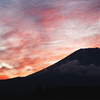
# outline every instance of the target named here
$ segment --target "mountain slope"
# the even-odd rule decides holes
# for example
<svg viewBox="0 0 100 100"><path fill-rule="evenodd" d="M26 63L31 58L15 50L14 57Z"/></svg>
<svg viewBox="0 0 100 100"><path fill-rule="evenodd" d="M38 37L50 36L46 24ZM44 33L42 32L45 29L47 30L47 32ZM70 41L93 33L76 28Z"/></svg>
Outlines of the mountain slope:
<svg viewBox="0 0 100 100"><path fill-rule="evenodd" d="M5 94L25 95L28 94L33 93L35 91L36 87L40 85L44 87L43 88L51 87L64 86L100 86L100 67L99 68L100 62L99 63L100 57L100 49L98 48L92 48L90 49L81 49L77 51L76 51L67 57L63 59L55 64L47 68L36 73L23 78L17 78L5 80L1 80L0 83L0 93Z"/></svg>
<svg viewBox="0 0 100 100"><path fill-rule="evenodd" d="M51 66L45 69L47 72L47 69L50 73L50 71L54 71L55 72L60 71L60 72L64 70L62 69L67 70L68 70L69 67L71 71L71 67L73 67L73 70L75 68L88 67L89 70L90 68L89 67L95 68L94 67L98 69L99 69L100 63L100 49L98 48L87 48L85 49L80 49L74 52L70 55L63 59Z"/></svg>
<svg viewBox="0 0 100 100"><path fill-rule="evenodd" d="M87 48L85 49L80 49L76 51L70 55L58 62L57 65L61 65L62 63L66 63L68 61L77 60L83 65L87 65L94 64L98 66L100 66L100 59L99 61L100 57L100 49L98 48Z"/></svg>

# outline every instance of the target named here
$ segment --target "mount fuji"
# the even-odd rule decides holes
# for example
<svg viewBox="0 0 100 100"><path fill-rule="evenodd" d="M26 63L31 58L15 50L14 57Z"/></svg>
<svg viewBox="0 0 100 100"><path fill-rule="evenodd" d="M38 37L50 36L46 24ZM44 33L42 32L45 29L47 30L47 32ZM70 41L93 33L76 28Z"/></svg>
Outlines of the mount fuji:
<svg viewBox="0 0 100 100"><path fill-rule="evenodd" d="M47 91L46 89L51 88L64 87L68 87L67 89L71 90L72 88L68 88L70 87L89 87L93 88L100 87L100 49L98 48L87 48L85 49L80 49L74 52L70 55L61 60L53 65L49 66L49 67L42 70L34 74L32 74L26 77L21 78L21 77L14 78L12 79L4 80L0 80L0 94L3 95L26 95L33 94L36 92L38 85ZM82 92L82 88L80 91ZM91 89L88 90L91 91ZM72 90L73 91L76 89Z"/></svg>

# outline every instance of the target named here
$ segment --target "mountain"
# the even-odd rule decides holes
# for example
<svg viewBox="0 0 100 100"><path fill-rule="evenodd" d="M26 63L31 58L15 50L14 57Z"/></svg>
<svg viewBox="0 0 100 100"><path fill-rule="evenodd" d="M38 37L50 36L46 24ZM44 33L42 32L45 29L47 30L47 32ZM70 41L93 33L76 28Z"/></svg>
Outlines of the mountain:
<svg viewBox="0 0 100 100"><path fill-rule="evenodd" d="M55 71L64 72L71 72L75 71L73 72L81 71L85 74L93 74L94 72L94 76L95 75L99 74L100 68L100 48L88 48L84 49L80 49L74 52L70 55L63 59L51 66L52 67L47 68L50 72L50 70L54 71L55 69ZM88 72L89 72L89 73L85 73ZM82 74L81 72L80 74Z"/></svg>
<svg viewBox="0 0 100 100"><path fill-rule="evenodd" d="M80 49L74 52L70 55L63 59L56 64L60 64L65 63L68 61L77 60L83 65L87 65L94 64L98 66L100 66L100 59L99 61L100 57L100 49L98 48L88 48L84 49Z"/></svg>
<svg viewBox="0 0 100 100"><path fill-rule="evenodd" d="M40 88L38 88L42 91L41 87L44 89L50 88L63 87L96 87L100 87L100 49L98 48L88 48L86 49L80 49L76 51L70 55L58 62L53 65L38 72L34 74L32 74L26 77L21 78L21 77L5 80L0 80L0 94L3 95L28 95L34 93L40 85ZM66 88L70 90L72 89L70 88ZM81 91L82 93L82 88Z"/></svg>

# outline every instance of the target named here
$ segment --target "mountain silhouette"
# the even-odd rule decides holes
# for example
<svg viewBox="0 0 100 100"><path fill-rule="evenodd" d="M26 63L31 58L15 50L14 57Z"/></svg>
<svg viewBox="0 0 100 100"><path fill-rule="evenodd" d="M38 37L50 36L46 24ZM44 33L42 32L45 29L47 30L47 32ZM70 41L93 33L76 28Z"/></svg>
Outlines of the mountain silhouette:
<svg viewBox="0 0 100 100"><path fill-rule="evenodd" d="M69 56L69 60L77 59L82 65L88 65L93 64L97 66L100 66L100 59L99 61L100 57L100 49L98 48L91 48L87 49L81 49L75 52Z"/></svg>
<svg viewBox="0 0 100 100"><path fill-rule="evenodd" d="M61 65L63 62L63 64L69 61L76 60L77 60L83 65L87 65L85 66L92 64L99 66L100 66L100 59L99 61L100 57L100 49L98 48L87 48L85 49L80 49L74 52L68 56L57 63L57 65Z"/></svg>
<svg viewBox="0 0 100 100"><path fill-rule="evenodd" d="M26 77L21 78L21 77L14 78L12 79L4 80L0 80L0 92L1 94L14 95L27 95L32 93L36 91L37 87L40 86L38 89L38 90L42 91L42 88L45 89L49 87L53 88L58 87L71 87L76 86L74 87L84 86L91 87L89 86L96 87L100 87L100 67L100 49L98 48L88 48L86 49L80 49L76 51L70 55L63 59L53 65L38 72L34 74L32 74Z"/></svg>

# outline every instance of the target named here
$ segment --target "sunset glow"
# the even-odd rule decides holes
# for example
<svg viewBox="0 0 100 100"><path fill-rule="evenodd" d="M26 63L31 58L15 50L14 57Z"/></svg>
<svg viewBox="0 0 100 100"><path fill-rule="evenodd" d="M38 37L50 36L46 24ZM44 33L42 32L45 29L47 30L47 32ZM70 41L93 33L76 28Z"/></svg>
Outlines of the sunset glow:
<svg viewBox="0 0 100 100"><path fill-rule="evenodd" d="M0 80L10 79L9 78L9 77L5 75L0 75Z"/></svg>
<svg viewBox="0 0 100 100"><path fill-rule="evenodd" d="M17 77L23 77L39 71L55 63L63 58L67 56L76 50L82 48L89 48L100 47L100 0L43 0L10 0L0 0L0 80L5 79Z"/></svg>

